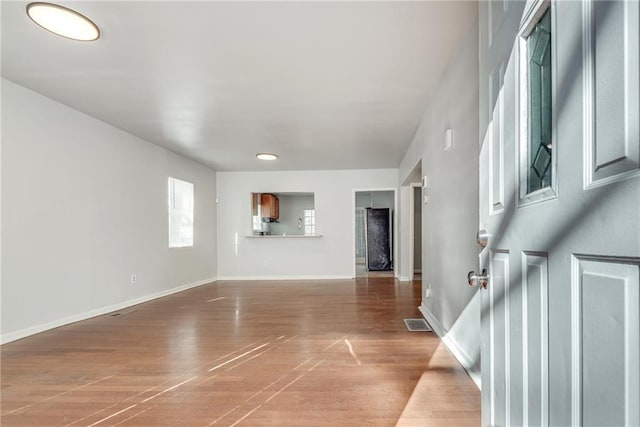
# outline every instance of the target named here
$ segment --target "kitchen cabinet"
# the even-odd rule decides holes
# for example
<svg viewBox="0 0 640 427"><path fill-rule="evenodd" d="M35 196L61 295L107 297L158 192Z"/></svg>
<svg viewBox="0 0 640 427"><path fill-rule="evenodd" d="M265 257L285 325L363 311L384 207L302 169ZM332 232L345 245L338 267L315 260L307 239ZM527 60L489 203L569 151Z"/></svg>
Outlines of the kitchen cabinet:
<svg viewBox="0 0 640 427"><path fill-rule="evenodd" d="M266 193L261 194L262 216L264 218L269 218L276 221L279 217L279 200L277 196L272 194Z"/></svg>

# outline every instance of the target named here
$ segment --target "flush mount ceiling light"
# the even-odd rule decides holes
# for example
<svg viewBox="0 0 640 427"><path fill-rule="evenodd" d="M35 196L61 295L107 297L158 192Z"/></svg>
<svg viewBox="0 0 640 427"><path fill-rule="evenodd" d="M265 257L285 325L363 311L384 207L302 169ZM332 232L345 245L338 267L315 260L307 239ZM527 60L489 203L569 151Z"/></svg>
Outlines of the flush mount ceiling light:
<svg viewBox="0 0 640 427"><path fill-rule="evenodd" d="M262 160L277 160L278 158L279 157L275 154L269 153L259 153L255 156L259 159Z"/></svg>
<svg viewBox="0 0 640 427"><path fill-rule="evenodd" d="M40 2L35 2L27 5L26 11L29 17L39 26L53 33L66 38L81 41L92 41L97 40L100 36L100 31L96 24L82 14L68 8L55 4Z"/></svg>

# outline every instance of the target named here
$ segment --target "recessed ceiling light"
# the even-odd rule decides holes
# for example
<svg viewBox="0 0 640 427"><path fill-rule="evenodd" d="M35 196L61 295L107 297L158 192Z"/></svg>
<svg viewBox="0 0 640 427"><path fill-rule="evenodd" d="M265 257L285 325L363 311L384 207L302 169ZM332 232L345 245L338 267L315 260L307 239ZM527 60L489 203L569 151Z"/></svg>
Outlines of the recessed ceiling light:
<svg viewBox="0 0 640 427"><path fill-rule="evenodd" d="M278 158L279 157L275 154L269 153L259 153L255 156L259 159L262 160L277 160Z"/></svg>
<svg viewBox="0 0 640 427"><path fill-rule="evenodd" d="M75 11L56 4L37 2L28 4L26 10L29 17L39 26L51 32L66 38L81 41L92 41L97 40L100 36L100 31L96 24L83 15Z"/></svg>

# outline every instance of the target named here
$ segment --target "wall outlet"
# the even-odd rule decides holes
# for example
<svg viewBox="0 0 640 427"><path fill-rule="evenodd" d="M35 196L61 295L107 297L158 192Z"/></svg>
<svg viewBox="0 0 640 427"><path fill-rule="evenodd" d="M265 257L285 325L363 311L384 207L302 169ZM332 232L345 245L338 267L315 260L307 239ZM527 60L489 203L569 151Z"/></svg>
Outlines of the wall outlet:
<svg viewBox="0 0 640 427"><path fill-rule="evenodd" d="M425 298L430 298L431 296L431 289L429 288L425 290Z"/></svg>
<svg viewBox="0 0 640 427"><path fill-rule="evenodd" d="M137 276L134 274L132 274L130 278L130 282L131 284L135 284L137 281Z"/></svg>

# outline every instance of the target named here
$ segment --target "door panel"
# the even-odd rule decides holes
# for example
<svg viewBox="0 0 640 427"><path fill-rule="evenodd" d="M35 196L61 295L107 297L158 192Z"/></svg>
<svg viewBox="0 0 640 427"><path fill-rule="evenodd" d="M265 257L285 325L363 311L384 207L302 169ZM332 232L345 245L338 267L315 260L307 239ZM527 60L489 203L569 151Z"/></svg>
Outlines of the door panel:
<svg viewBox="0 0 640 427"><path fill-rule="evenodd" d="M531 425L544 426L548 425L548 361L547 357L548 343L548 262L547 255L532 252L524 252L522 258L523 295L522 302L523 324L523 354L526 359L523 363L523 403L523 425Z"/></svg>
<svg viewBox="0 0 640 427"><path fill-rule="evenodd" d="M490 322L491 348L496 349L491 358L491 382L490 387L493 405L491 409L492 414L491 425L506 425L506 421L509 417L509 383L508 372L509 358L508 301L509 279L509 253L504 251L493 251L491 255L490 296L491 317Z"/></svg>
<svg viewBox="0 0 640 427"><path fill-rule="evenodd" d="M586 186L605 184L640 173L640 138L639 134L640 100L640 57L639 36L640 6L638 2L603 1L589 1L584 4L585 19L583 23L585 38L585 115L587 131L585 139L585 152Z"/></svg>
<svg viewBox="0 0 640 427"><path fill-rule="evenodd" d="M609 260L605 258L579 256L573 259L574 268L572 308L573 316L573 336L574 398L573 417L576 425L638 425L640 421L638 414L640 403L639 373L640 355L638 328L640 308L640 260Z"/></svg>

